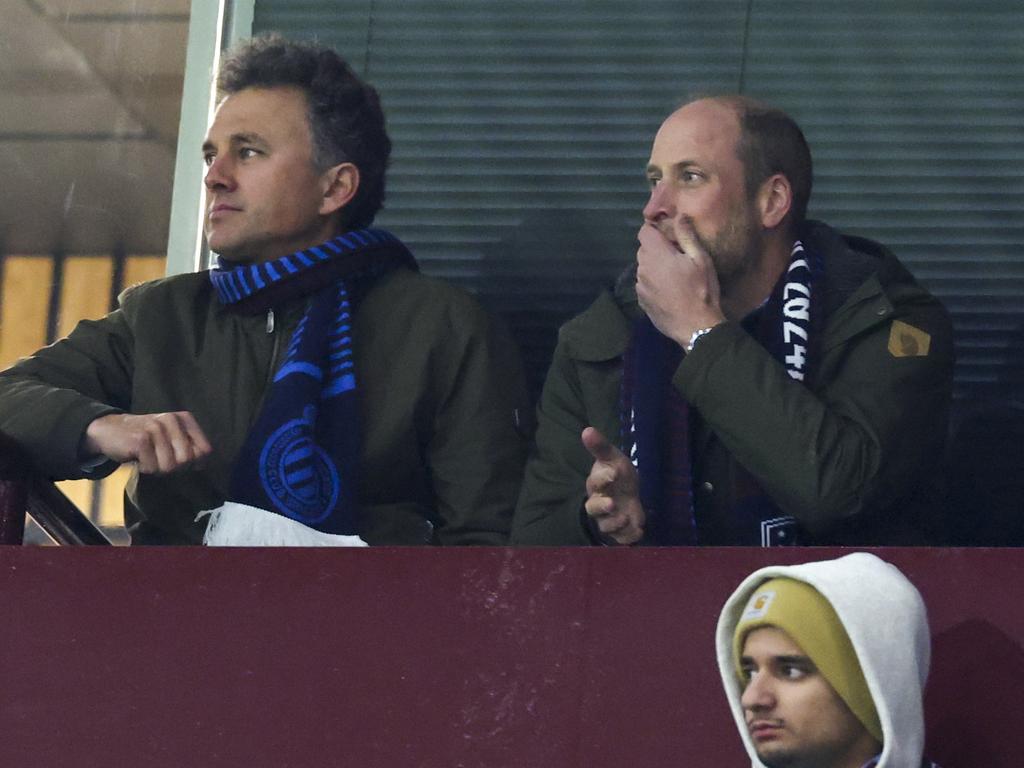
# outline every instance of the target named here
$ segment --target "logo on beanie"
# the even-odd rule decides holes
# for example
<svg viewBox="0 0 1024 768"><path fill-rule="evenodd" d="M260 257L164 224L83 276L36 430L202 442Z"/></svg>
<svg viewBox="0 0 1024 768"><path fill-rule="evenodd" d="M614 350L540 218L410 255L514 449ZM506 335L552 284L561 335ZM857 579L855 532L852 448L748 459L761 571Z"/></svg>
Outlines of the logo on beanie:
<svg viewBox="0 0 1024 768"><path fill-rule="evenodd" d="M764 618L768 611L770 606L776 595L775 591L769 590L757 592L753 595L739 621L744 622L756 620Z"/></svg>

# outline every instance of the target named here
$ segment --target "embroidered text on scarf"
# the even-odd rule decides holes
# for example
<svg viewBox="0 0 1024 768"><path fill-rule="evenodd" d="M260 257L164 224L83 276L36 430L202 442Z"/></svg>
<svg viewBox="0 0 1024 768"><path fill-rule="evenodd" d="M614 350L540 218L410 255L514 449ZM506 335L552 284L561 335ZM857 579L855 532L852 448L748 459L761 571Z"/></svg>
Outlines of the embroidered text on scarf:
<svg viewBox="0 0 1024 768"><path fill-rule="evenodd" d="M684 354L678 345L660 333L645 315L636 321L631 341L624 355L620 403L621 445L638 470L640 500L647 516L645 542L657 545L694 545L700 543L700 521L695 517L692 469L690 408L670 381ZM780 362L793 380L803 381L813 361L815 333L818 325L818 308L812 301L812 289L819 284L823 269L820 257L798 240L793 246L789 267L778 281L769 299L742 322L746 330ZM737 501L731 512L730 528L737 530L741 539L734 544L766 546L797 543L799 529L795 519L782 513L750 474L737 465Z"/></svg>
<svg viewBox="0 0 1024 768"><path fill-rule="evenodd" d="M245 314L259 313L290 299L308 296L307 307L265 397L264 404L236 460L232 474L228 505L212 513L207 532L207 543L245 544L336 543L331 537L356 537L358 520L357 502L359 430L356 390L358 378L352 349L354 307L378 278L397 267L417 268L412 255L395 236L380 229L353 230L317 246L263 263L233 267L221 263L209 275L222 304ZM307 536L309 528L327 537ZM257 514L261 510L272 512L272 516Z"/></svg>

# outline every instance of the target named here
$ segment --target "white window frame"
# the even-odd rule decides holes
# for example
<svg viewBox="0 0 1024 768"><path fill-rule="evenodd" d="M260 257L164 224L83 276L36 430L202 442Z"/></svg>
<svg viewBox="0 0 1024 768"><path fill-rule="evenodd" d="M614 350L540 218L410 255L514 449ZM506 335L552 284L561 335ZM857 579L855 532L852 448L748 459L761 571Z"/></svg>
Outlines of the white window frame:
<svg viewBox="0 0 1024 768"><path fill-rule="evenodd" d="M192 0L183 87L167 248L166 275L192 272L205 267L206 255L202 235L202 212L204 205L203 167L200 149L215 106L215 83L221 52L240 39L250 37L252 33L255 0Z"/></svg>

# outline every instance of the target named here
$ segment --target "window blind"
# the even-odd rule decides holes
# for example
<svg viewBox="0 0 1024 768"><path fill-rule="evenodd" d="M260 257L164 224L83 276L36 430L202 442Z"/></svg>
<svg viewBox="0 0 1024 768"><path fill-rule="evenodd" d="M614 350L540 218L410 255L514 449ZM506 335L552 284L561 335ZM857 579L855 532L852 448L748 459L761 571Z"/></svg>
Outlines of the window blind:
<svg viewBox="0 0 1024 768"><path fill-rule="evenodd" d="M1024 10L1016 0L811 2L799 0L631 3L596 0L473 2L260 0L256 5L254 30L317 38L336 47L380 90L395 147L385 211L378 220L408 242L427 271L461 284L506 318L519 340L535 389L543 381L559 324L578 312L631 261L646 192L642 172L659 121L690 94L741 90L788 110L805 129L815 160L816 180L809 213L849 232L886 243L949 308L954 318L958 356L956 391L959 398L1020 396L1024 377Z"/></svg>

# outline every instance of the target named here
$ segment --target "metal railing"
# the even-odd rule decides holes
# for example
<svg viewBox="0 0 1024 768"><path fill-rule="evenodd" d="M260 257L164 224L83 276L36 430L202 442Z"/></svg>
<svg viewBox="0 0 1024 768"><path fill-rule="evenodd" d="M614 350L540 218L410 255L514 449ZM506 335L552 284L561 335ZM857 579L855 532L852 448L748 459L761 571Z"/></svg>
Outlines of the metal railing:
<svg viewBox="0 0 1024 768"><path fill-rule="evenodd" d="M0 433L0 544L21 545L24 539L26 515L30 516L57 545L110 545L111 541L51 482L37 473L24 453L13 441Z"/></svg>

